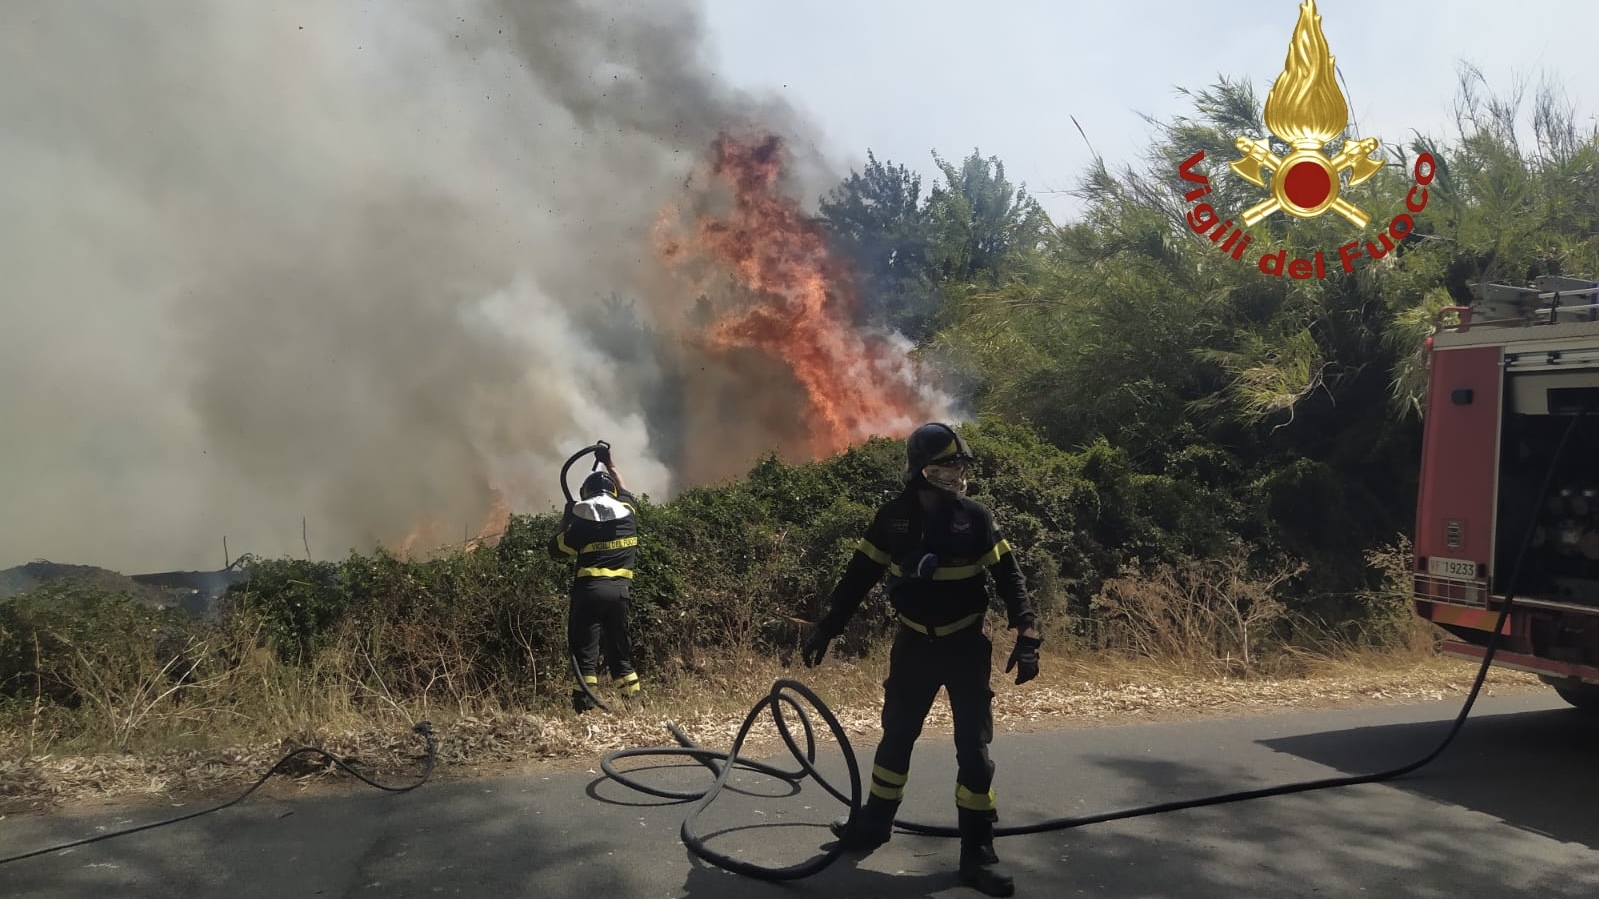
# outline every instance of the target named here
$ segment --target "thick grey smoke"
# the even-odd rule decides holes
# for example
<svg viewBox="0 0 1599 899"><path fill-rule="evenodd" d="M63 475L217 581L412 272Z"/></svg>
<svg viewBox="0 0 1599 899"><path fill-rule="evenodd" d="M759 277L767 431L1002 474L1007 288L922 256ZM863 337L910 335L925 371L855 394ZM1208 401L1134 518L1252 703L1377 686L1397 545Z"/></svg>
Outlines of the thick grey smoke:
<svg viewBox="0 0 1599 899"><path fill-rule="evenodd" d="M535 2L149 3L4 5L0 17L0 567L41 557L132 571L220 565L224 533L233 553L302 554L302 517L315 557L395 543L421 523L437 524L427 540L456 540L483 527L499 490L517 512L544 511L560 500L555 475L566 455L597 438L611 440L629 487L664 497L690 479L726 476L795 427L791 404L756 401L740 372L709 364L671 337L695 301L652 257L649 229L721 129L752 123L774 130L807 154L799 174L813 198L830 178L801 121L781 105L749 99L714 81L702 56L699 16L684 3ZM707 417L761 409L732 442ZM771 371L771 390L792 400L792 387Z"/></svg>

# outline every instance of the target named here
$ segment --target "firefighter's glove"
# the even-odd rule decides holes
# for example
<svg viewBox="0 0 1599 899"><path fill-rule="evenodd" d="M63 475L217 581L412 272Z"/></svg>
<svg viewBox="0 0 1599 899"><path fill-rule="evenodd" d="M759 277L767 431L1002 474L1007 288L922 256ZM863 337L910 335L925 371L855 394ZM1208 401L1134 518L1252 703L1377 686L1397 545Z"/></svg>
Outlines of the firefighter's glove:
<svg viewBox="0 0 1599 899"><path fill-rule="evenodd" d="M806 667L815 667L820 664L830 643L830 638L818 628L813 628L808 638L802 653L802 660Z"/></svg>
<svg viewBox="0 0 1599 899"><path fill-rule="evenodd" d="M608 468L612 466L612 461L610 452L610 448L608 444L599 444L593 453L600 464Z"/></svg>
<svg viewBox="0 0 1599 899"><path fill-rule="evenodd" d="M1038 651L1043 639L1035 637L1019 636L1005 668L1007 675L1013 668L1017 669L1016 684L1020 685L1036 677L1039 672L1039 658Z"/></svg>
<svg viewBox="0 0 1599 899"><path fill-rule="evenodd" d="M925 580L931 579L939 566L938 557L934 554L918 550L907 555L900 563L901 572L905 577Z"/></svg>

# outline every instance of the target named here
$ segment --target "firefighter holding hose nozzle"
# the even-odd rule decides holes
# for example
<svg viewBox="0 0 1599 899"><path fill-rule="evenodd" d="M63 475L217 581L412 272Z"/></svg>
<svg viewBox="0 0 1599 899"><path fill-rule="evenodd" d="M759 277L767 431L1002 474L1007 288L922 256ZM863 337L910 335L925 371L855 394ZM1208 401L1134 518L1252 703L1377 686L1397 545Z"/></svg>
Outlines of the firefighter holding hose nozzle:
<svg viewBox="0 0 1599 899"><path fill-rule="evenodd" d="M803 648L803 662L814 668L886 569L889 574L889 598L900 623L892 646L882 711L882 738L876 750L867 801L852 825L846 817L832 826L845 850L871 850L888 841L907 783L912 750L939 690L947 689L953 720L958 769L955 796L961 841L960 880L989 896L1013 895L1013 877L1000 866L993 847L996 806L989 746L992 739L992 645L983 626L988 604L986 577L992 573L1017 639L1005 671L1017 670L1017 685L1038 676L1041 640L1018 560L987 507L965 496L967 470L973 454L953 427L935 422L919 426L908 438L904 491L879 508Z"/></svg>
<svg viewBox="0 0 1599 899"><path fill-rule="evenodd" d="M568 621L568 646L583 682L572 693L573 709L580 714L596 707L590 694L597 691L602 646L614 688L626 701L638 698L642 684L634 667L628 619L631 603L631 588L639 538L635 499L626 489L610 454L610 447L602 442L592 450L603 469L591 472L580 486L580 500L566 504L560 531L550 538L547 549L554 560L575 556L576 570L571 588Z"/></svg>

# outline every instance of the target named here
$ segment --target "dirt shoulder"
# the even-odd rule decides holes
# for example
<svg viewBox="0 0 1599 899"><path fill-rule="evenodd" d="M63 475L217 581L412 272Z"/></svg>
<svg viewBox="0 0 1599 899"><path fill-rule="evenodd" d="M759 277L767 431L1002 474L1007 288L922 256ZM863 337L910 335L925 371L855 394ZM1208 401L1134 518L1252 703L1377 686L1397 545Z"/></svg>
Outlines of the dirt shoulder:
<svg viewBox="0 0 1599 899"><path fill-rule="evenodd" d="M713 678L691 693L666 696L615 714L534 713L496 710L429 717L440 742L433 782L566 771L599 771L600 757L616 749L677 745L667 726L674 722L700 746L726 751L750 710L778 679L800 679L826 701L857 748L877 739L882 664L836 662L812 672L743 670L736 676ZM1465 698L1477 672L1473 664L1441 657L1371 667L1346 665L1303 677L1230 679L1189 676L1156 669L1046 663L1046 676L1018 687L995 671L995 727L1001 733L1261 714ZM415 781L421 768L423 740L409 729L414 721L393 720L303 731L274 742L201 750L94 755L26 754L13 734L0 757L0 816L104 813L111 810L189 810L234 799L290 751L308 745L327 750L381 783L399 786ZM372 789L325 759L310 758L269 779L251 798L320 795ZM1482 696L1547 691L1534 676L1494 669L1485 681ZM743 751L752 757L782 750L775 728L764 714ZM949 706L941 696L928 719L928 734L948 733ZM829 742L819 716L813 716L821 743Z"/></svg>

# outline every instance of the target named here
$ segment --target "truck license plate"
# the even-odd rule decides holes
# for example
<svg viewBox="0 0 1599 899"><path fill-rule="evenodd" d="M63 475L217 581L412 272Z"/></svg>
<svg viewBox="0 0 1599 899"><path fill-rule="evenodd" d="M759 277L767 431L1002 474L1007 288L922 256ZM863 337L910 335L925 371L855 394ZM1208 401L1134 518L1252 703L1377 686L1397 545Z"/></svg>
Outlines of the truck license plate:
<svg viewBox="0 0 1599 899"><path fill-rule="evenodd" d="M1429 559L1429 571L1434 576L1452 579L1467 580L1476 580L1478 565L1473 561L1433 557Z"/></svg>

